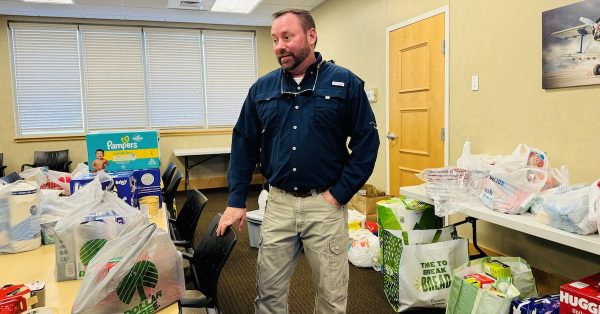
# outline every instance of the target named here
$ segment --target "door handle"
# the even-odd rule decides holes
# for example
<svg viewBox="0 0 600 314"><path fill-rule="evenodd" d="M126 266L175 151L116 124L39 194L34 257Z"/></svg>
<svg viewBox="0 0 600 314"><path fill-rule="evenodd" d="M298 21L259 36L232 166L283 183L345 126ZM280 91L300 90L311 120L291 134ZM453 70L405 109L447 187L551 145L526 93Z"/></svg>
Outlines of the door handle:
<svg viewBox="0 0 600 314"><path fill-rule="evenodd" d="M387 132L386 137L387 139L391 141L397 138L397 136L392 132Z"/></svg>

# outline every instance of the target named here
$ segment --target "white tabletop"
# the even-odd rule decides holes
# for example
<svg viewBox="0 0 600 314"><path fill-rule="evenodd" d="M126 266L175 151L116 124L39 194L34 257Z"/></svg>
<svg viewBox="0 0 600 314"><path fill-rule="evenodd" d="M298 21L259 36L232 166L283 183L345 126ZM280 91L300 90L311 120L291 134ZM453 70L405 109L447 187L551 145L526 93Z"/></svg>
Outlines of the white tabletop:
<svg viewBox="0 0 600 314"><path fill-rule="evenodd" d="M198 148L178 149L174 149L173 152L175 156L180 157L191 156L208 155L227 154L231 153L231 146L224 146L222 147L212 147Z"/></svg>
<svg viewBox="0 0 600 314"><path fill-rule="evenodd" d="M584 236L564 231L539 222L533 214L529 213L518 215L505 214L488 209L483 203L471 202L462 204L464 209L459 213L469 216L538 237L599 255L600 255L600 236L595 234ZM416 199L428 203L433 204L433 200L426 196L425 185L400 187L400 194L410 198Z"/></svg>

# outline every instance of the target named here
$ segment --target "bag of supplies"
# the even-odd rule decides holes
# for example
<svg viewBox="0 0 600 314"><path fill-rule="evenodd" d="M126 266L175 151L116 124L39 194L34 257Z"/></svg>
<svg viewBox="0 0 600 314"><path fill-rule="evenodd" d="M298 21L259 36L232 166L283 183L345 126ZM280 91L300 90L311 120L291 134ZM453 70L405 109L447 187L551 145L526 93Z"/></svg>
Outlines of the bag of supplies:
<svg viewBox="0 0 600 314"><path fill-rule="evenodd" d="M5 253L16 253L33 250L41 246L40 227L40 212L38 206L39 191L36 185L26 181L21 180L7 185L0 186L0 254Z"/></svg>
<svg viewBox="0 0 600 314"><path fill-rule="evenodd" d="M383 230L384 236L381 244L383 253L383 266L384 292L392 308L397 312L401 312L416 308L445 308L450 291L450 284L453 268L468 262L468 253L467 240L458 238L454 227L450 226L440 229L402 231L392 230Z"/></svg>
<svg viewBox="0 0 600 314"><path fill-rule="evenodd" d="M56 261L55 276L57 281L80 279L85 275L86 267L93 256L105 245L107 241L116 238L129 230L149 223L148 218L138 210L127 204L111 191L104 191L102 197L98 199L91 205L85 205L75 210L65 217L58 221L55 227L55 247Z"/></svg>
<svg viewBox="0 0 600 314"><path fill-rule="evenodd" d="M450 295L446 312L448 314L461 314L466 313L475 314L504 313L508 314L511 308L512 300L517 297L522 298L534 297L538 295L533 275L530 267L526 261L518 257L484 257L464 264L454 270L450 291ZM486 264L493 260L498 261L500 265L505 265L511 270L503 293L492 292L496 289L483 289L465 280L465 276L472 274L487 274Z"/></svg>
<svg viewBox="0 0 600 314"><path fill-rule="evenodd" d="M87 271L72 307L72 313L154 313L181 299L185 290L185 283L182 259L181 253L177 251L169 236L164 230L157 228L155 224L148 224L137 228L115 239L108 241L95 257L90 260Z"/></svg>

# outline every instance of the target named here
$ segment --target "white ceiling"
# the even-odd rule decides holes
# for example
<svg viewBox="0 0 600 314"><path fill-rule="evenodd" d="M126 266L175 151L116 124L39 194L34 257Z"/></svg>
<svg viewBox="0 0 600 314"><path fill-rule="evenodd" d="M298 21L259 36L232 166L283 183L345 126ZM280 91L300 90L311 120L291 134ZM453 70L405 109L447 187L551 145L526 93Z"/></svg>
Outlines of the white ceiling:
<svg viewBox="0 0 600 314"><path fill-rule="evenodd" d="M14 15L83 18L160 21L237 25L270 26L272 21L271 14L285 8L296 8L312 10L326 0L262 0L250 14L239 14L192 10L168 9L168 0L73 0L75 5L30 3L19 0L0 0L0 15Z"/></svg>

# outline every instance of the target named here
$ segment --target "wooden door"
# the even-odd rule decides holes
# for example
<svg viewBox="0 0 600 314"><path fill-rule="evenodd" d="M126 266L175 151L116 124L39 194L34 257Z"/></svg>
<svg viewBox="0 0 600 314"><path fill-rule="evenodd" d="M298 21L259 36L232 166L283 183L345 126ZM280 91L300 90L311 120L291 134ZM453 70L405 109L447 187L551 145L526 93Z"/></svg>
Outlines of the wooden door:
<svg viewBox="0 0 600 314"><path fill-rule="evenodd" d="M389 125L388 133L390 181L390 194L399 196L399 187L404 186L424 183L414 175L426 168L444 166L445 63L444 47L445 29L445 14L442 13L395 30L389 34Z"/></svg>

